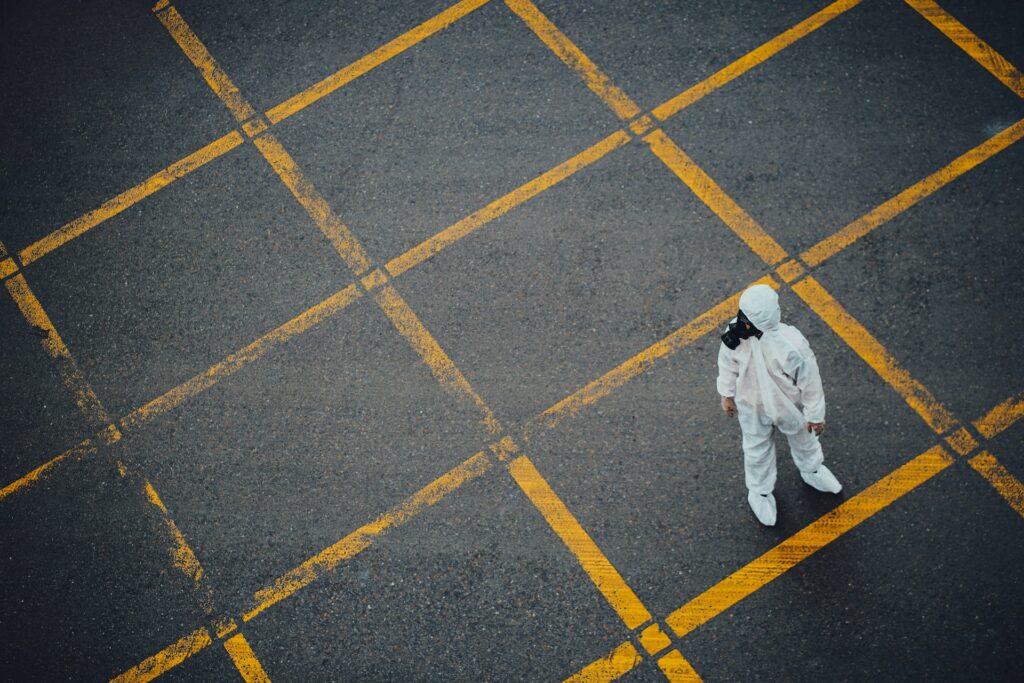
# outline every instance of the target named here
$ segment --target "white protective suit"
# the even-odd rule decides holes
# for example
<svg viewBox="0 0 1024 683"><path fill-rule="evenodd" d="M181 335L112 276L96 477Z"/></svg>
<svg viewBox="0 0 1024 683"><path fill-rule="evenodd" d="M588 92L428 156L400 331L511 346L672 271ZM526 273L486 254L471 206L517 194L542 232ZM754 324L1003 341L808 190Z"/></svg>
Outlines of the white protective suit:
<svg viewBox="0 0 1024 683"><path fill-rule="evenodd" d="M825 401L817 362L806 338L794 327L781 323L777 292L767 285L754 285L741 294L739 308L755 327L763 333L760 339L753 336L742 341L734 351L723 343L719 351L717 388L721 397L734 397L743 436L746 487L756 494L768 494L773 491L777 475L775 446L773 436L775 428L786 435L794 462L801 472L814 473L824 461L818 436L807 431L807 422L821 423L825 421Z"/></svg>

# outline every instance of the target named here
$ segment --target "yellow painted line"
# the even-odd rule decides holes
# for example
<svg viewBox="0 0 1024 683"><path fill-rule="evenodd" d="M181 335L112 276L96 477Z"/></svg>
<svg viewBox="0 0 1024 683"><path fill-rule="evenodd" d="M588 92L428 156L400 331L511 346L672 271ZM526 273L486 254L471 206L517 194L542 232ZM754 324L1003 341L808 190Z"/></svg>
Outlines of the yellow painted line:
<svg viewBox="0 0 1024 683"><path fill-rule="evenodd" d="M389 262L386 268L393 277L398 276L432 257L491 221L501 216L604 157L611 152L629 143L629 134L619 130L577 155L544 173L447 228Z"/></svg>
<svg viewBox="0 0 1024 683"><path fill-rule="evenodd" d="M804 252L800 258L811 267L819 265L869 233L980 164L1024 137L1024 118L954 160L950 163L886 201L862 217L849 224Z"/></svg>
<svg viewBox="0 0 1024 683"><path fill-rule="evenodd" d="M585 408L597 402L653 367L660 360L669 357L709 333L718 329L736 314L739 298L742 292L737 292L661 340L650 346L592 382L545 410L524 427L524 440L528 440L531 434L541 426L551 430L565 420L578 414ZM777 286L774 280L769 276L750 283Z"/></svg>
<svg viewBox="0 0 1024 683"><path fill-rule="evenodd" d="M357 276L365 272L370 267L370 260L359 243L316 188L306 177L291 156L271 133L258 138L253 138L253 142L276 173L335 249Z"/></svg>
<svg viewBox="0 0 1024 683"><path fill-rule="evenodd" d="M246 683L271 683L269 678L243 634L239 633L224 642L224 647L230 656L238 671Z"/></svg>
<svg viewBox="0 0 1024 683"><path fill-rule="evenodd" d="M665 621L678 636L682 637L747 597L813 554L948 467L955 461L942 447L937 445L912 460L823 516L672 613Z"/></svg>
<svg viewBox="0 0 1024 683"><path fill-rule="evenodd" d="M158 416L168 412L188 399L205 391L249 364L257 360L279 345L328 319L362 296L356 285L351 284L224 359L141 407L134 410L121 420L121 426L127 430L138 427Z"/></svg>
<svg viewBox="0 0 1024 683"><path fill-rule="evenodd" d="M448 26L486 4L490 0L463 0L366 55L358 60L267 111L266 116L269 121L276 124L363 75Z"/></svg>
<svg viewBox="0 0 1024 683"><path fill-rule="evenodd" d="M1018 514L1024 517L1024 485L1015 477L992 455L988 451L983 451L968 461L971 467L981 474Z"/></svg>
<svg viewBox="0 0 1024 683"><path fill-rule="evenodd" d="M18 492L48 477L58 465L67 462L72 462L97 452L96 437L88 438L45 463L39 466L24 476L0 489L0 501L4 500L9 496Z"/></svg>
<svg viewBox="0 0 1024 683"><path fill-rule="evenodd" d="M209 616L213 611L212 593L205 581L205 572L193 550L187 542L179 528L170 516L166 507L149 481L144 481L143 488L148 501L161 513L162 520L172 540L169 550L172 565L181 572L193 582L193 589L199 598L200 604L204 612Z"/></svg>
<svg viewBox="0 0 1024 683"><path fill-rule="evenodd" d="M340 563L353 557L367 548L379 537L389 530L402 525L462 486L486 473L493 465L484 452L478 452L407 499L397 507L349 534L337 542L275 580L273 584L256 592L254 596L254 605L242 618L246 623L269 607L287 598L337 567Z"/></svg>
<svg viewBox="0 0 1024 683"><path fill-rule="evenodd" d="M153 680L186 660L212 643L209 631L205 627L197 630L140 663L131 669L112 679L112 683L143 683Z"/></svg>
<svg viewBox="0 0 1024 683"><path fill-rule="evenodd" d="M513 478L551 527L577 559L583 569L629 629L634 629L650 619L651 615L636 595L546 481L527 456L520 456L508 464L508 469Z"/></svg>
<svg viewBox="0 0 1024 683"><path fill-rule="evenodd" d="M41 340L41 345L50 356L57 361L63 383L71 392L76 405L91 426L96 427L106 426L110 423L110 419L100 401L86 380L62 339L52 324L42 306L29 287L23 275L20 273L3 282L18 306L29 325L47 332L47 337Z"/></svg>
<svg viewBox="0 0 1024 683"><path fill-rule="evenodd" d="M769 265L776 265L787 258L787 252L755 221L702 169L679 148L662 130L658 129L648 135L644 138L654 154L685 184L742 240Z"/></svg>
<svg viewBox="0 0 1024 683"><path fill-rule="evenodd" d="M987 439L991 439L1004 431L1018 420L1024 416L1024 391L1000 403L984 416L973 423L977 430Z"/></svg>
<svg viewBox="0 0 1024 683"><path fill-rule="evenodd" d="M159 19L188 58L199 70L209 86L240 123L256 115L255 110L242 96L238 89L212 56L202 42L173 6L157 13Z"/></svg>
<svg viewBox="0 0 1024 683"><path fill-rule="evenodd" d="M994 76L1020 97L1024 97L1024 75L997 52L932 0L905 0L908 4ZM1013 21L1012 17L1007 17L1007 21Z"/></svg>
<svg viewBox="0 0 1024 683"><path fill-rule="evenodd" d="M955 417L919 382L911 376L885 348L811 275L791 287L799 297L827 323L838 336L849 346L920 415L937 434L945 433L957 424Z"/></svg>
<svg viewBox="0 0 1024 683"><path fill-rule="evenodd" d="M604 683L616 680L633 669L641 663L642 657L631 642L626 641L604 657L593 662L569 678L565 679L565 683Z"/></svg>
<svg viewBox="0 0 1024 683"><path fill-rule="evenodd" d="M374 293L375 300L402 336L406 338L443 387L456 396L469 401L482 413L484 425L491 434L498 434L502 432L502 427L490 409L472 387L460 371L401 296L392 286L385 286Z"/></svg>
<svg viewBox="0 0 1024 683"><path fill-rule="evenodd" d="M99 207L70 222L20 251L19 257L24 265L31 263L69 242L156 192L242 144L244 138L236 131L232 131L153 175L137 185L106 201Z"/></svg>
<svg viewBox="0 0 1024 683"><path fill-rule="evenodd" d="M0 263L0 279L4 279L17 272L18 270L17 264L10 258L4 258Z"/></svg>
<svg viewBox="0 0 1024 683"><path fill-rule="evenodd" d="M702 680L690 664L682 655L677 648L669 652L656 662L668 681L671 683L698 683Z"/></svg>
<svg viewBox="0 0 1024 683"><path fill-rule="evenodd" d="M649 655L654 655L671 646L671 640L662 630L659 624L653 623L641 631L638 637L640 644Z"/></svg>
<svg viewBox="0 0 1024 683"><path fill-rule="evenodd" d="M860 3L862 0L838 0L776 37L772 39L728 65L708 78L684 91L652 110L652 114L660 121L664 121L690 105L774 56L787 47L820 28Z"/></svg>
<svg viewBox="0 0 1024 683"><path fill-rule="evenodd" d="M561 61L578 73L588 88L605 102L621 120L627 121L641 114L639 106L628 97L624 92L614 85L606 75L529 0L506 0L506 5L525 22L528 26Z"/></svg>

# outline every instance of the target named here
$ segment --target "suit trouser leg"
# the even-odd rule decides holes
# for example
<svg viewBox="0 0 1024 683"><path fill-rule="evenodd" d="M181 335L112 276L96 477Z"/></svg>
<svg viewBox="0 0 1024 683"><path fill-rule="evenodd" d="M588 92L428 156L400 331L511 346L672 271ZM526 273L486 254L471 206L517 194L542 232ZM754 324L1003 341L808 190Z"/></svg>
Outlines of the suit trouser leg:
<svg viewBox="0 0 1024 683"><path fill-rule="evenodd" d="M742 428L745 477L747 489L755 493L766 494L773 492L777 476L777 464L776 451L773 437L775 428L769 419L739 406L739 420Z"/></svg>
<svg viewBox="0 0 1024 683"><path fill-rule="evenodd" d="M805 429L800 429L795 434L786 434L794 464L801 472L810 473L817 471L822 464L824 459L819 437Z"/></svg>

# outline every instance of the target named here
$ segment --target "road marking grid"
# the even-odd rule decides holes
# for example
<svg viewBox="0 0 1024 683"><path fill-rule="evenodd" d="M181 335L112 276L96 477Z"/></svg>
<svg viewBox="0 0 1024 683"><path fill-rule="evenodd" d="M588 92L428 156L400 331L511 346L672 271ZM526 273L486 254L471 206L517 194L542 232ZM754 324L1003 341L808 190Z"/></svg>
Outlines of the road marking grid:
<svg viewBox="0 0 1024 683"><path fill-rule="evenodd" d="M265 354L268 350L340 311L368 293L409 341L443 386L476 406L490 432L499 438L490 449L537 508L631 631L643 627L636 636L640 650L629 641L579 673L580 680L611 680L640 663L642 651L655 656L672 643L594 542L471 386L380 269L374 270L367 254L294 162L174 8L164 0L153 7L158 17L257 147L359 280L229 357L122 419L121 428L132 429L171 409ZM839 0L647 115L528 0L506 0L506 5L616 113L633 135L640 139L756 253L874 369L961 455L968 456L980 444L807 272L864 235L1021 138L1022 120L886 203L795 260L671 140L650 119L663 120L855 6L860 0ZM724 580L702 604L723 604L718 613L950 465L954 460L938 445L843 504L751 564L746 574ZM492 460L481 451L377 520L354 532L256 594L256 606L241 618L245 622L371 544L373 538L401 524L492 467ZM735 309L738 293L526 423L519 438L524 444L537 427L553 428L726 321ZM633 140L629 133L620 130L383 266L395 278L478 228ZM24 266L245 140L235 130L18 253ZM279 122L476 9L488 0L465 0L266 113L270 124ZM122 680L150 680L212 643L211 630L221 639L237 630L233 620L218 619L124 673ZM987 46L932 3L907 1L996 76L1018 73ZM81 458L115 442L121 432L107 420L109 427L0 491L0 499L47 475L57 463ZM969 461L1021 515L1024 487L985 450ZM31 325L46 317L13 260L0 248L0 274ZM148 481L145 494L183 544L172 546L177 563L201 585L202 568ZM1018 394L973 424L988 439L1024 415L1024 400ZM245 680L269 680L241 632L223 643ZM700 680L679 651L674 648L657 661L668 680ZM665 621L677 636L686 635L687 614L712 611L686 604ZM95 397L80 373L66 381L87 408ZM47 339L67 365L77 371L73 359L46 318ZM759 280L781 286L770 277Z"/></svg>

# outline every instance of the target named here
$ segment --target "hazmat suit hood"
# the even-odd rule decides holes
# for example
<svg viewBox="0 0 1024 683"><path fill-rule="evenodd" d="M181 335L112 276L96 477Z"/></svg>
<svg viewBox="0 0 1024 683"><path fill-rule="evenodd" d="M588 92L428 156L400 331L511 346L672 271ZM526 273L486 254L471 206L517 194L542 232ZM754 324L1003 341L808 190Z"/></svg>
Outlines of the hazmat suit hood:
<svg viewBox="0 0 1024 683"><path fill-rule="evenodd" d="M773 332L778 330L781 318L778 296L774 289L767 285L759 284L751 287L744 291L739 300L739 308L755 327L762 332Z"/></svg>

